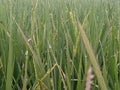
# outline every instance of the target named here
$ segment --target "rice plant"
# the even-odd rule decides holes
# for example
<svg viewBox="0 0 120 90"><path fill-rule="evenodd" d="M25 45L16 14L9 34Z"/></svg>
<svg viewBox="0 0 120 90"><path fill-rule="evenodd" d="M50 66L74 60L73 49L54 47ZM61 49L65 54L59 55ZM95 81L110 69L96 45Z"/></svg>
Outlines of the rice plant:
<svg viewBox="0 0 120 90"><path fill-rule="evenodd" d="M120 0L0 0L0 90L119 90L120 88L120 26Z"/></svg>

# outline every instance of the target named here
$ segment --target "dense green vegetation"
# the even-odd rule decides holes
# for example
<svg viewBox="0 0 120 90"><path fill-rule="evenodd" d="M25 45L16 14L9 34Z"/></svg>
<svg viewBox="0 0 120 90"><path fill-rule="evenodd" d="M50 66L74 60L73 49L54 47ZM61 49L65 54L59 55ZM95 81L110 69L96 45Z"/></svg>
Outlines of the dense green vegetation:
<svg viewBox="0 0 120 90"><path fill-rule="evenodd" d="M120 90L120 0L0 0L0 90L85 90L87 78L87 74L90 67L92 67L94 77L92 80L92 90Z"/></svg>

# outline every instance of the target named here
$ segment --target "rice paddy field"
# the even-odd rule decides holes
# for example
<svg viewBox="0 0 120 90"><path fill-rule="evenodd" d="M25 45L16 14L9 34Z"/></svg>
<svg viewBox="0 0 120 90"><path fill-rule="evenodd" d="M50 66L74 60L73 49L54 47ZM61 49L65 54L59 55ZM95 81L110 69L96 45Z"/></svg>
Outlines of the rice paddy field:
<svg viewBox="0 0 120 90"><path fill-rule="evenodd" d="M119 90L120 88L120 0L0 0L0 90Z"/></svg>

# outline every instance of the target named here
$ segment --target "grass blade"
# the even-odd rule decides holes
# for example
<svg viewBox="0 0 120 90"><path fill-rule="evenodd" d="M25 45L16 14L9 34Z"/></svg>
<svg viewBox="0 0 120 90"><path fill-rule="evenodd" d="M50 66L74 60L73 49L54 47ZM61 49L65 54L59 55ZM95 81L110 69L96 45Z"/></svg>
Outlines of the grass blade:
<svg viewBox="0 0 120 90"><path fill-rule="evenodd" d="M85 31L84 31L82 26L80 22L78 20L78 26L80 30L81 36L83 40L85 46L88 54L90 58L91 63L93 67L93 69L97 77L99 85L100 85L101 89L102 90L107 90L107 89L104 79L100 70L100 68L97 62L97 60L90 45L90 43L85 33Z"/></svg>

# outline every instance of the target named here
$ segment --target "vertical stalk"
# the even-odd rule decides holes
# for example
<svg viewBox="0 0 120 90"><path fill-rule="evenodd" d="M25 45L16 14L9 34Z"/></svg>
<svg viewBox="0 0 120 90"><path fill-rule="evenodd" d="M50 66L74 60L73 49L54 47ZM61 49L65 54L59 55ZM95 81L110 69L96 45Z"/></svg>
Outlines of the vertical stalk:
<svg viewBox="0 0 120 90"><path fill-rule="evenodd" d="M13 34L12 27L13 22L12 21L12 2L13 1L9 0L9 27L8 27L10 34L9 43L9 47L8 58L7 69L7 73L6 86L6 90L12 90L12 84L13 70L14 65L13 56L13 45L12 38Z"/></svg>

